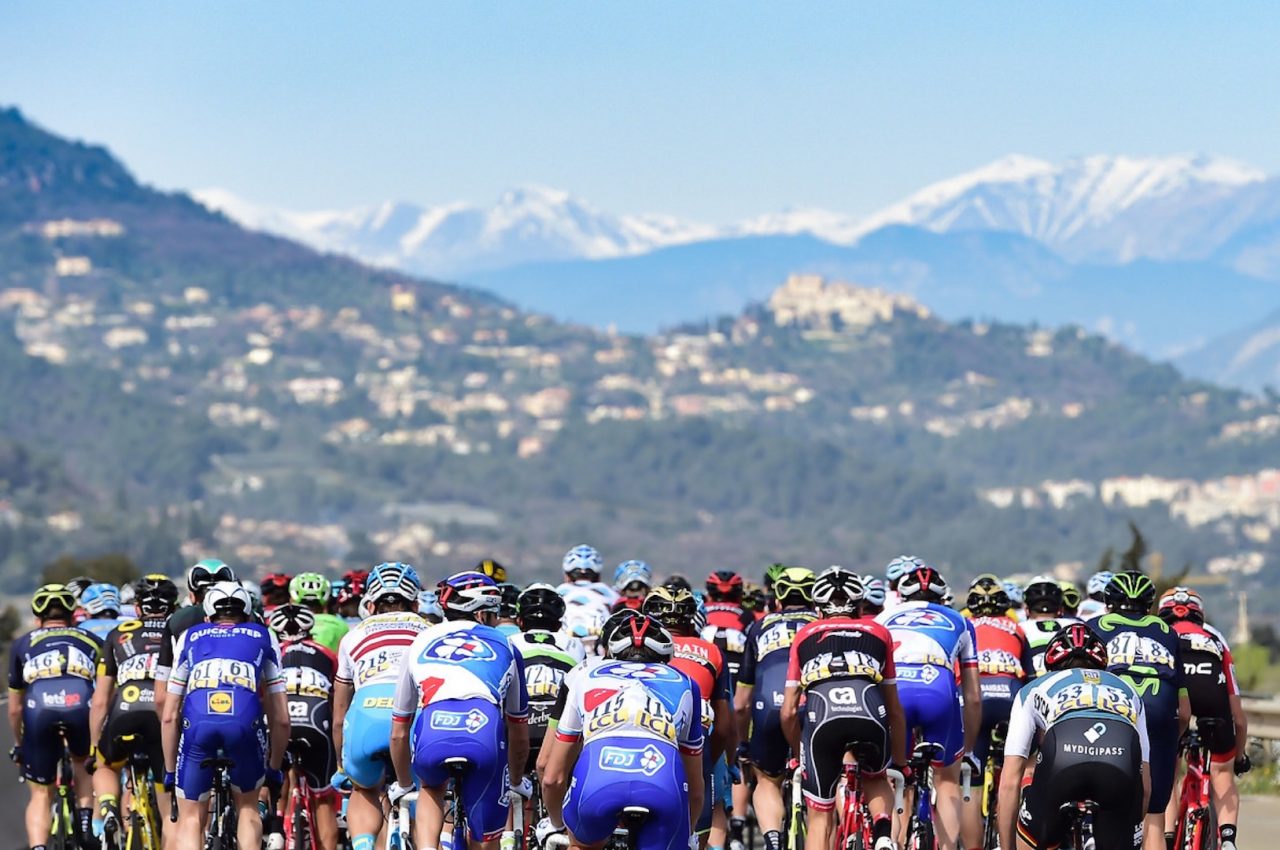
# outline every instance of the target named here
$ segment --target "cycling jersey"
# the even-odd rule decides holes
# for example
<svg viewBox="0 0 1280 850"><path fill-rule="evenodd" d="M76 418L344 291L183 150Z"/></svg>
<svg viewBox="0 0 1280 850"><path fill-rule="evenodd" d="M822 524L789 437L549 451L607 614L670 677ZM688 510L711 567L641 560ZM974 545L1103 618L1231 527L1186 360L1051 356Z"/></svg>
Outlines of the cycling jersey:
<svg viewBox="0 0 1280 850"><path fill-rule="evenodd" d="M1236 755L1235 727L1231 707L1231 697L1240 694L1230 648L1220 634L1190 620L1179 620L1171 624L1180 641L1180 655L1185 683L1193 715L1198 718L1212 718L1215 722L1211 731L1206 728L1207 724L1198 724L1201 736L1208 742L1214 761L1221 763L1233 761Z"/></svg>
<svg viewBox="0 0 1280 850"><path fill-rule="evenodd" d="M803 609L785 609L767 615L749 626L746 635L746 645L737 680L739 686L753 688L751 732L748 747L752 763L766 774L777 776L783 772L788 757L789 749L781 728L780 712L785 692L790 649L796 634L802 627L816 619L816 613Z"/></svg>
<svg viewBox="0 0 1280 850"><path fill-rule="evenodd" d="M746 630L754 620L740 605L728 602L714 602L707 605L707 624L700 635L703 639L714 643L724 656L732 677L736 680L746 645Z"/></svg>
<svg viewBox="0 0 1280 850"><path fill-rule="evenodd" d="M992 732L1000 724L1008 721L1014 698L1024 682L1035 676L1034 662L1028 642L1017 621L1007 616L985 616L972 619L975 634L982 701L982 722L973 752L980 765L985 763L989 752Z"/></svg>
<svg viewBox="0 0 1280 850"><path fill-rule="evenodd" d="M97 618L87 619L79 623L78 627L93 634L101 640L105 641L108 635L117 627L128 620L122 617L117 617L113 618Z"/></svg>
<svg viewBox="0 0 1280 850"><path fill-rule="evenodd" d="M564 821L576 839L585 844L603 842L613 831L625 806L643 806L651 812L637 833L637 850L687 850L691 828L688 807L688 790L680 754L699 755L704 744L699 705L701 696L694 681L668 665L605 661L579 665L566 676L556 735L559 740L572 743L581 738L583 743L563 805Z"/></svg>
<svg viewBox="0 0 1280 850"><path fill-rule="evenodd" d="M522 659L501 632L490 626L470 621L454 621L437 624L418 636L406 651L394 697L393 720L413 724L413 771L421 787L442 788L450 780L445 758L462 757L468 760L461 782L472 840L495 840L506 826L508 811L508 763L506 721L527 722L528 706Z"/></svg>
<svg viewBox="0 0 1280 850"><path fill-rule="evenodd" d="M585 658L585 650L580 640L562 633L543 630L531 630L509 638L510 645L522 656L526 691L529 699L530 763L526 768L531 769L546 733L566 674Z"/></svg>
<svg viewBox="0 0 1280 850"><path fill-rule="evenodd" d="M201 605L188 605L180 608L170 615L166 623L164 636L157 662L156 678L167 680L173 665L176 646L179 638L191 627L205 622L205 614Z"/></svg>
<svg viewBox="0 0 1280 850"><path fill-rule="evenodd" d="M290 757L313 789L326 788L336 768L336 756L333 745L333 692L337 669L337 655L325 645L311 638L283 643L281 648L283 673L290 725Z"/></svg>
<svg viewBox="0 0 1280 850"><path fill-rule="evenodd" d="M375 788L384 782L388 762L394 692L400 675L404 653L416 637L431 626L415 612L388 612L371 615L349 631L340 642L336 681L354 687L354 693L343 723L343 748L341 760L345 772L358 787Z"/></svg>
<svg viewBox="0 0 1280 850"><path fill-rule="evenodd" d="M584 642L589 650L593 649L601 628L607 619L616 596L605 597L591 583L580 582L571 584L563 584L557 589L565 599L566 610L563 620L563 627L566 632Z"/></svg>
<svg viewBox="0 0 1280 850"><path fill-rule="evenodd" d="M1043 656L1049 640L1064 626L1071 622L1065 618L1028 620L1020 621L1019 627L1027 641L1030 651L1034 669L1033 678L1043 675L1045 671Z"/></svg>
<svg viewBox="0 0 1280 850"><path fill-rule="evenodd" d="M51 784L56 777L57 762L62 753L60 737L64 737L73 757L82 759L88 756L90 747L89 712L101 642L97 637L76 627L53 626L38 628L18 638L10 648L9 685L12 700L22 700L22 774L29 781L43 785Z"/></svg>
<svg viewBox="0 0 1280 850"><path fill-rule="evenodd" d="M1088 799L1096 804L1094 833L1098 849L1139 847L1141 843L1141 763L1148 760L1150 747L1146 732L1144 702L1126 681L1106 671L1075 669L1050 673L1020 690L1010 717L1005 755L1028 758L1038 731L1043 733L1032 783L1024 788L1018 816L1018 831L1035 848L1059 845L1069 824L1061 806Z"/></svg>
<svg viewBox="0 0 1280 850"><path fill-rule="evenodd" d="M940 763L949 765L963 754L964 739L960 695L955 674L957 663L962 670L977 668L976 640L973 624L955 611L939 604L909 600L875 618L888 629L893 637L898 690L909 730L920 728L924 740L941 746Z"/></svg>
<svg viewBox="0 0 1280 850"><path fill-rule="evenodd" d="M150 763L158 773L164 764L160 740L160 724L155 709L155 672L164 635L166 618L158 617L124 622L108 635L98 664L97 675L114 680L114 687L106 721L100 738L99 749L104 763L115 766L122 765L141 744L147 746ZM127 736L131 736L129 741L122 740Z"/></svg>
<svg viewBox="0 0 1280 850"><path fill-rule="evenodd" d="M212 788L213 769L203 763L221 754L233 761L229 779L236 790L246 792L260 787L265 776L268 745L262 694L283 693L284 685L275 638L264 625L252 622L240 624L207 623L192 627L181 635L168 685L168 694L182 697L182 730L178 745L176 791L181 799L204 800Z"/></svg>
<svg viewBox="0 0 1280 850"><path fill-rule="evenodd" d="M345 620L337 615L326 613L315 613L315 622L310 634L312 640L326 647L335 654L340 646L341 639L348 632L350 628Z"/></svg>
<svg viewBox="0 0 1280 850"><path fill-rule="evenodd" d="M561 583L556 589L559 594L566 599L566 604L569 604L571 598L576 598L583 592L591 594L608 610L620 597L619 593L613 588L603 582L595 581L580 580Z"/></svg>
<svg viewBox="0 0 1280 850"><path fill-rule="evenodd" d="M673 636L674 649L671 666L688 676L697 686L702 696L700 710L705 739L710 734L714 724L714 701L721 700L730 703L730 680L727 666L719 650L714 644L700 638L688 636ZM714 764L710 747L706 747L703 753L704 780L705 786L703 811L694 830L700 833L710 829L714 803Z"/></svg>
<svg viewBox="0 0 1280 850"><path fill-rule="evenodd" d="M1135 619L1116 613L1107 613L1093 622L1092 627L1107 644L1108 670L1127 680L1140 696L1144 704L1148 737L1151 742L1151 797L1148 812L1163 812L1172 792L1179 734L1178 709L1180 692L1184 692L1179 638L1170 626L1156 616L1148 615Z"/></svg>
<svg viewBox="0 0 1280 850"><path fill-rule="evenodd" d="M879 684L895 682L896 672L891 635L883 625L870 618L831 617L807 624L798 632L789 653L787 686L799 688L805 696L799 757L804 769L802 790L811 807L828 812L834 807L836 788L842 776L845 752L854 751L862 772L873 775L883 772L890 760L889 731Z"/></svg>

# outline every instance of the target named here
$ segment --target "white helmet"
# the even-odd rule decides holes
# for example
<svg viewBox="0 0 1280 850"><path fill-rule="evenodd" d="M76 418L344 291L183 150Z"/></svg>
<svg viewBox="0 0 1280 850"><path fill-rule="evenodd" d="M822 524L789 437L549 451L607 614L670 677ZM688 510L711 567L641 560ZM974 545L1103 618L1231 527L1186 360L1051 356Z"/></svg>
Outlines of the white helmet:
<svg viewBox="0 0 1280 850"><path fill-rule="evenodd" d="M604 564L596 548L583 544L574 547L567 552L562 561L563 572L571 576L576 573L592 573L597 580Z"/></svg>
<svg viewBox="0 0 1280 850"><path fill-rule="evenodd" d="M466 571L449 576L439 585L438 601L446 616L451 619L483 612L496 612L501 602L502 591L491 578L479 572Z"/></svg>
<svg viewBox="0 0 1280 850"><path fill-rule="evenodd" d="M207 617L211 618L217 615L239 615L247 617L253 608L253 601L251 595L240 583L231 581L220 581L211 586L206 592L203 602L203 608Z"/></svg>

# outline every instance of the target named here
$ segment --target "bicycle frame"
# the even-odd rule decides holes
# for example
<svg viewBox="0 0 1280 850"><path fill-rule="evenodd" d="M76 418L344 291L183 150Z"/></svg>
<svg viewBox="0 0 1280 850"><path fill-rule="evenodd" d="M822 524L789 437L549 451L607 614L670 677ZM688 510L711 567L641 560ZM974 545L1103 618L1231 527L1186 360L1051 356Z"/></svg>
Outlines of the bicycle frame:
<svg viewBox="0 0 1280 850"><path fill-rule="evenodd" d="M128 786L130 790L129 822L125 836L125 850L161 850L161 831L157 796L149 764L144 756L134 755L126 766Z"/></svg>
<svg viewBox="0 0 1280 850"><path fill-rule="evenodd" d="M1175 850L1201 850L1206 847L1205 836L1212 805L1210 772L1211 756L1206 735L1202 736L1199 729L1189 731L1183 747L1186 764L1186 772L1182 780L1174 846ZM1209 725L1202 721L1197 724Z"/></svg>
<svg viewBox="0 0 1280 850"><path fill-rule="evenodd" d="M412 830L412 821L411 812L413 804L417 801L420 792L414 791L405 795L399 802L397 808L390 813L387 828L386 846L387 850L413 850L414 846Z"/></svg>
<svg viewBox="0 0 1280 850"><path fill-rule="evenodd" d="M289 850L312 850L318 843L315 827L314 811L316 796L303 773L294 766L290 770L290 791L286 814L288 826L286 846Z"/></svg>
<svg viewBox="0 0 1280 850"><path fill-rule="evenodd" d="M79 845L79 829L75 816L72 758L64 735L63 740L63 753L58 765L58 775L52 814L49 842L50 850L75 850Z"/></svg>
<svg viewBox="0 0 1280 850"><path fill-rule="evenodd" d="M805 808L802 791L803 766L797 766L790 778L790 792L787 810L789 814L786 833L786 850L803 850L805 842Z"/></svg>
<svg viewBox="0 0 1280 850"><path fill-rule="evenodd" d="M856 764L845 764L844 769L844 797L836 833L835 846L836 850L870 850L872 845L871 818L863 792L861 778L861 773Z"/></svg>
<svg viewBox="0 0 1280 850"><path fill-rule="evenodd" d="M1062 809L1067 810L1071 821L1069 830L1074 850L1095 850L1095 844L1093 828L1096 805L1094 801L1087 800L1074 803L1063 804Z"/></svg>
<svg viewBox="0 0 1280 850"><path fill-rule="evenodd" d="M201 765L213 767L212 806L209 824L209 830L205 844L206 850L232 850L238 846L238 817L231 788L229 772L232 762L219 753L217 757L204 761Z"/></svg>
<svg viewBox="0 0 1280 850"><path fill-rule="evenodd" d="M914 747L910 761L912 770L915 777L915 797L910 818L908 820L904 844L905 850L934 850L936 843L936 834L933 822L932 799L932 764L934 759L943 749L941 745L928 742L921 742Z"/></svg>
<svg viewBox="0 0 1280 850"><path fill-rule="evenodd" d="M983 850L995 850L999 844L998 826L996 812L998 793L1003 760L1005 735L1007 731L1007 723L997 723L991 733L991 743L982 779L981 813L984 819Z"/></svg>

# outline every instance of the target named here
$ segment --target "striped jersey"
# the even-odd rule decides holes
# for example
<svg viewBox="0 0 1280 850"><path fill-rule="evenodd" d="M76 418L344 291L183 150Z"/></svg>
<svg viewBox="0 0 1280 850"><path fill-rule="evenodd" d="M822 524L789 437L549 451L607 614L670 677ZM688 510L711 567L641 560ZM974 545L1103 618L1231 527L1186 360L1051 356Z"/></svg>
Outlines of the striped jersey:
<svg viewBox="0 0 1280 850"><path fill-rule="evenodd" d="M369 616L344 635L339 646L336 681L353 685L356 690L375 684L396 685L400 677L402 657L409 646L418 635L430 628L430 624L415 612L387 612Z"/></svg>

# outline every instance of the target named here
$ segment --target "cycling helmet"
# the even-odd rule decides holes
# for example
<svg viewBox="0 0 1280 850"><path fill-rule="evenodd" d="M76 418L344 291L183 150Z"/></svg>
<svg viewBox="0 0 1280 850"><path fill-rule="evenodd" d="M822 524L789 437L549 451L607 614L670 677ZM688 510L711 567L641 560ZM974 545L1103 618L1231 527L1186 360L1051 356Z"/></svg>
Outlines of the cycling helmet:
<svg viewBox="0 0 1280 850"><path fill-rule="evenodd" d="M1090 627L1082 623L1071 623L1061 629L1050 639L1045 648L1044 659L1045 666L1048 671L1056 671L1073 667L1084 667L1096 669L1105 669L1108 661L1107 647Z"/></svg>
<svg viewBox="0 0 1280 850"><path fill-rule="evenodd" d="M290 576L284 573L269 573L261 580L259 587L262 598L281 598L282 594L287 599L291 580Z"/></svg>
<svg viewBox="0 0 1280 850"><path fill-rule="evenodd" d="M694 597L696 606L693 621L693 626L691 634L695 636L700 634L706 628L707 622L707 611L704 594L695 592Z"/></svg>
<svg viewBox="0 0 1280 850"><path fill-rule="evenodd" d="M776 577L773 586L774 597L782 604L801 605L812 605L815 576L812 570L801 566L785 567Z"/></svg>
<svg viewBox="0 0 1280 850"><path fill-rule="evenodd" d="M666 579L661 586L670 589L678 589L688 591L691 593L693 589L691 584L683 575L675 574Z"/></svg>
<svg viewBox="0 0 1280 850"><path fill-rule="evenodd" d="M984 582L979 581L972 584L966 602L966 606L972 615L980 617L991 617L1003 615L1010 607L1010 601L1007 594L1001 585L996 581Z"/></svg>
<svg viewBox="0 0 1280 850"><path fill-rule="evenodd" d="M248 579L243 579L239 583L250 596L252 612L260 617L264 614L264 607L263 598L258 584Z"/></svg>
<svg viewBox="0 0 1280 850"><path fill-rule="evenodd" d="M1149 611L1155 599L1155 588L1149 577L1142 573L1125 571L1115 574L1104 591L1104 601L1108 609L1126 613L1145 614Z"/></svg>
<svg viewBox="0 0 1280 850"><path fill-rule="evenodd" d="M136 593L133 583L127 583L120 586L119 590L121 606L125 606L135 603Z"/></svg>
<svg viewBox="0 0 1280 850"><path fill-rule="evenodd" d="M862 578L864 589L864 599L867 604L878 611L884 607L887 596L885 584L881 578L873 574L864 574Z"/></svg>
<svg viewBox="0 0 1280 850"><path fill-rule="evenodd" d="M631 609L624 609L605 623L608 628L606 639L602 633L607 656L620 661L655 662L666 662L671 659L674 649L674 643L671 634L658 620Z"/></svg>
<svg viewBox="0 0 1280 850"><path fill-rule="evenodd" d="M777 580L788 567L784 564L780 563L772 563L766 569L764 575L764 586L766 590L771 590Z"/></svg>
<svg viewBox="0 0 1280 850"><path fill-rule="evenodd" d="M497 584L489 577L473 570L454 574L443 580L437 587L438 599L447 619L468 619L479 613L489 612L496 613L501 605L502 593Z"/></svg>
<svg viewBox="0 0 1280 850"><path fill-rule="evenodd" d="M315 624L315 615L305 606L295 603L277 606L269 616L268 623L271 629L285 639L294 640L304 637L310 633Z"/></svg>
<svg viewBox="0 0 1280 850"><path fill-rule="evenodd" d="M859 605L865 598L865 586L859 575L841 566L831 566L818 575L814 582L812 596L817 607L824 617L847 616L854 616Z"/></svg>
<svg viewBox="0 0 1280 850"><path fill-rule="evenodd" d="M77 609L77 601L73 592L63 584L47 584L40 587L34 592L31 603L31 610L36 617L43 618L52 612L54 608L59 608L69 615Z"/></svg>
<svg viewBox="0 0 1280 850"><path fill-rule="evenodd" d="M746 583L743 596L742 603L744 610L749 612L762 611L768 607L768 592L761 586L750 583Z"/></svg>
<svg viewBox="0 0 1280 850"><path fill-rule="evenodd" d="M319 573L310 572L297 575L289 583L289 593L291 602L296 605L306 603L327 604L330 596L331 588L330 581Z"/></svg>
<svg viewBox="0 0 1280 850"><path fill-rule="evenodd" d="M187 589L194 594L200 594L217 582L232 581L236 580L234 572L227 564L216 558L201 559L188 569L186 579Z"/></svg>
<svg viewBox="0 0 1280 850"><path fill-rule="evenodd" d="M1086 592L1089 597L1096 600L1102 600L1104 594L1107 586L1115 574L1110 571L1099 571L1092 575L1088 580L1086 587Z"/></svg>
<svg viewBox="0 0 1280 850"><path fill-rule="evenodd" d="M598 580L603 564L601 557L596 549L588 545L582 544L570 549L563 558L562 565L563 571L572 580Z"/></svg>
<svg viewBox="0 0 1280 850"><path fill-rule="evenodd" d="M1075 612L1079 607L1082 601L1081 593L1078 588L1072 581L1062 580L1058 582L1062 591L1063 597L1063 609L1069 612Z"/></svg>
<svg viewBox="0 0 1280 850"><path fill-rule="evenodd" d="M898 591L903 600L915 600L919 598L925 601L940 601L948 595L949 591L947 584L936 569L927 565L920 565L910 569L902 575L898 582Z"/></svg>
<svg viewBox="0 0 1280 850"><path fill-rule="evenodd" d="M423 618L432 619L438 622L444 620L444 612L439 603L437 591L429 589L424 589L419 592L418 599L418 612Z"/></svg>
<svg viewBox="0 0 1280 850"><path fill-rule="evenodd" d="M518 600L521 594L521 589L517 585L510 583L499 583L498 587L500 591L500 603L498 607L498 616L505 619L515 619L518 609Z"/></svg>
<svg viewBox="0 0 1280 850"><path fill-rule="evenodd" d="M206 590L203 602L203 609L207 618L212 619L219 616L242 616L248 618L253 608L253 599L247 589L240 583L233 581L219 581Z"/></svg>
<svg viewBox="0 0 1280 850"><path fill-rule="evenodd" d="M517 604L517 620L522 629L535 628L551 630L558 629L565 615L566 605L562 596L549 584L536 583L528 587L520 594Z"/></svg>
<svg viewBox="0 0 1280 850"><path fill-rule="evenodd" d="M342 579L347 582L349 586L358 589L357 595L362 594L370 573L368 570L349 570L343 574Z"/></svg>
<svg viewBox="0 0 1280 850"><path fill-rule="evenodd" d="M494 559L484 559L477 564L473 571L481 573L492 579L495 583L502 584L507 581L507 572L505 567Z"/></svg>
<svg viewBox="0 0 1280 850"><path fill-rule="evenodd" d="M398 600L407 604L416 604L421 587L417 572L411 565L395 562L388 562L379 565L370 572L364 591L363 598L371 607L383 600Z"/></svg>
<svg viewBox="0 0 1280 850"><path fill-rule="evenodd" d="M976 587L981 586L999 586L1000 582L996 576L990 573L984 573L976 577L970 584L969 589L972 590Z"/></svg>
<svg viewBox="0 0 1280 850"><path fill-rule="evenodd" d="M1015 582L1008 580L1004 580L999 583L1010 600L1010 606L1016 609L1021 609L1024 605L1025 600L1022 588Z"/></svg>
<svg viewBox="0 0 1280 850"><path fill-rule="evenodd" d="M178 597L178 589L175 583L166 576L157 573L143 576L132 585L137 608L142 615L163 616L171 612L175 608Z"/></svg>
<svg viewBox="0 0 1280 850"><path fill-rule="evenodd" d="M668 629L683 632L693 628L697 610L697 601L692 592L686 589L678 587L672 588L665 585L654 589L647 595L641 608L642 613L654 618Z"/></svg>
<svg viewBox="0 0 1280 850"><path fill-rule="evenodd" d="M1158 616L1165 621L1170 623L1181 620L1188 620L1202 625L1204 621L1202 601L1198 594L1193 590L1184 586L1177 586L1166 591L1162 596L1159 603Z"/></svg>
<svg viewBox="0 0 1280 850"><path fill-rule="evenodd" d="M743 591L743 580L741 575L731 570L718 570L710 574L706 581L706 591L713 601L726 601L737 602L742 599Z"/></svg>
<svg viewBox="0 0 1280 850"><path fill-rule="evenodd" d="M617 566L614 573L614 588L620 592L637 583L647 589L653 586L653 574L652 569L646 562L639 560L627 560Z"/></svg>
<svg viewBox="0 0 1280 850"><path fill-rule="evenodd" d="M119 591L115 586L107 583L96 583L87 588L82 594L79 601L86 614L92 617L101 617L108 614L118 615L120 608Z"/></svg>
<svg viewBox="0 0 1280 850"><path fill-rule="evenodd" d="M336 601L338 605L344 605L350 602L360 602L365 592L368 574L363 571L350 571L341 578L333 583L333 589L336 594Z"/></svg>
<svg viewBox="0 0 1280 850"><path fill-rule="evenodd" d="M1063 606L1063 591L1058 582L1047 576L1039 576L1030 580L1024 588L1024 597L1026 608L1031 612L1057 615L1061 613Z"/></svg>
<svg viewBox="0 0 1280 850"><path fill-rule="evenodd" d="M94 579L86 576L79 576L67 581L63 586L67 588L73 595L77 601L88 587L99 582Z"/></svg>
<svg viewBox="0 0 1280 850"><path fill-rule="evenodd" d="M922 559L911 555L899 555L888 564L885 571L885 579L890 588L897 589L897 584L906 573L912 570L925 565Z"/></svg>

